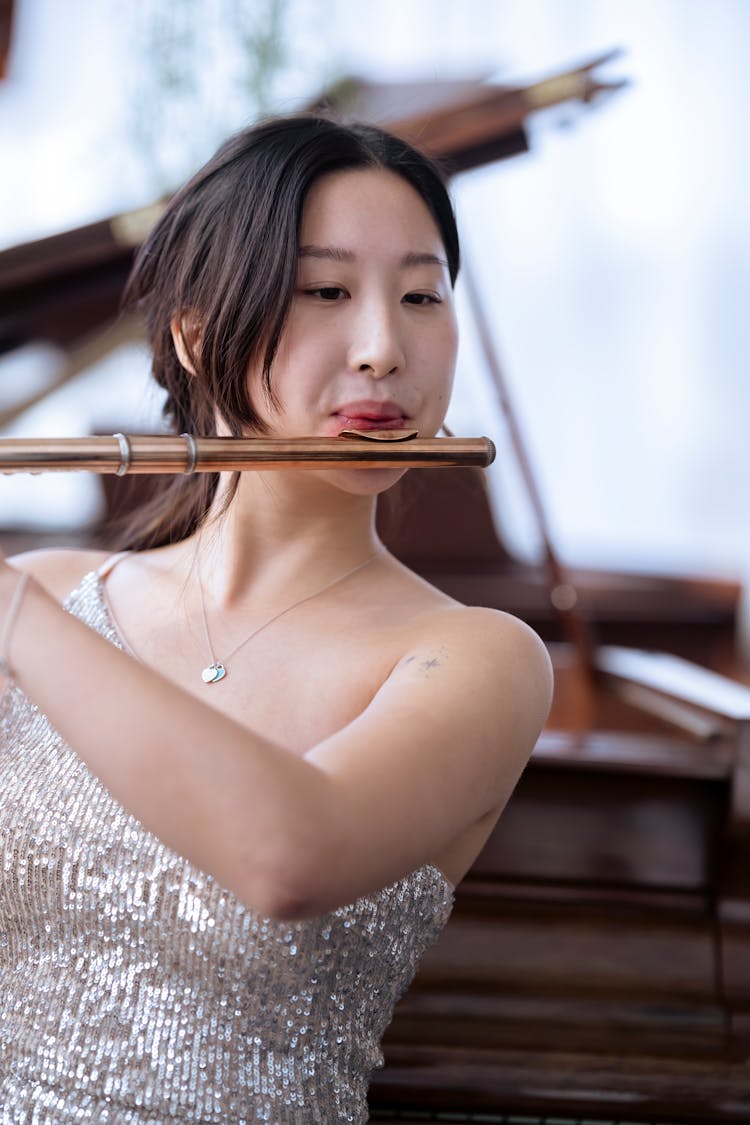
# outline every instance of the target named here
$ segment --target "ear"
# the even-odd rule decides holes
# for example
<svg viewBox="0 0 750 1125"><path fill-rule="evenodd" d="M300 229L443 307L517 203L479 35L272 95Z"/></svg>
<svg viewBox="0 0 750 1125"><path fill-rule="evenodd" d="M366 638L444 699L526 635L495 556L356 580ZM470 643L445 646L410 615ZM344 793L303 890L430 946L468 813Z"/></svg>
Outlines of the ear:
<svg viewBox="0 0 750 1125"><path fill-rule="evenodd" d="M170 323L170 329L173 342L180 364L190 375L195 376L196 372L194 357L201 343L201 327L196 314L189 309L174 316Z"/></svg>

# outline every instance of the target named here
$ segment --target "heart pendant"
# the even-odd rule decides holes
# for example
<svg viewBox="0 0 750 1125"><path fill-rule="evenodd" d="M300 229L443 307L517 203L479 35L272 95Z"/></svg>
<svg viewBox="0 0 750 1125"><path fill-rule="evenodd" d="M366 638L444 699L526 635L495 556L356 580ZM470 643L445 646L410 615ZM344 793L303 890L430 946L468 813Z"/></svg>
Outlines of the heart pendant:
<svg viewBox="0 0 750 1125"><path fill-rule="evenodd" d="M205 684L209 684L217 682L226 676L226 668L219 662L215 662L204 668L201 674L201 679Z"/></svg>

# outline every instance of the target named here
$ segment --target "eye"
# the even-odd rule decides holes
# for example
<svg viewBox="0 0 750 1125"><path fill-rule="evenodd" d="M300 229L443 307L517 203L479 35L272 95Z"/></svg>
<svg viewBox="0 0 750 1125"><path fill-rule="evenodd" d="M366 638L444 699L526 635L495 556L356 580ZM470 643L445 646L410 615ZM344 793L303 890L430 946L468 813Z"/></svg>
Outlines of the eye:
<svg viewBox="0 0 750 1125"><path fill-rule="evenodd" d="M319 299L326 302L335 302L344 299L348 296L347 292L343 288L336 286L320 286L313 288L304 290L305 294Z"/></svg>
<svg viewBox="0 0 750 1125"><path fill-rule="evenodd" d="M431 304L440 304L442 299L433 293L417 292L407 293L402 299L404 303L417 306L427 306Z"/></svg>

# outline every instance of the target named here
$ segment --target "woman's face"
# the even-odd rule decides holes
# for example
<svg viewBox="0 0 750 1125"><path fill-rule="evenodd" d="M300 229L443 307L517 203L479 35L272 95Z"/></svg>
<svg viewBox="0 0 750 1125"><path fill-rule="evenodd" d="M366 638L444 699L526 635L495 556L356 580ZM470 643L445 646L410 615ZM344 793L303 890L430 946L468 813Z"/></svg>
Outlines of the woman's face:
<svg viewBox="0 0 750 1125"><path fill-rule="evenodd" d="M310 191L303 211L296 287L287 320L271 370L271 383L278 408L270 407L262 393L258 371L251 372L249 390L254 409L267 422L269 433L278 436L334 436L344 429L416 428L422 436L434 436L444 418L451 390L457 350L455 310L445 251L436 222L416 190L394 173L383 170L360 169L333 173L318 180Z"/></svg>

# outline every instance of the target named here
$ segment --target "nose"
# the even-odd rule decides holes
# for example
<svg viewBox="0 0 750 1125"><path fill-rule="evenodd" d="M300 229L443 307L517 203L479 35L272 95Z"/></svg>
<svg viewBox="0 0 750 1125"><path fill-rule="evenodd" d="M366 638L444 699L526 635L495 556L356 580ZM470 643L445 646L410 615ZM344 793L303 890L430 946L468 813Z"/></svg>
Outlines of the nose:
<svg viewBox="0 0 750 1125"><path fill-rule="evenodd" d="M405 363L405 354L398 323L398 314L386 306L385 302L369 302L361 310L355 321L348 354L349 369L353 372L369 372L372 377L379 378L395 374L403 368Z"/></svg>

